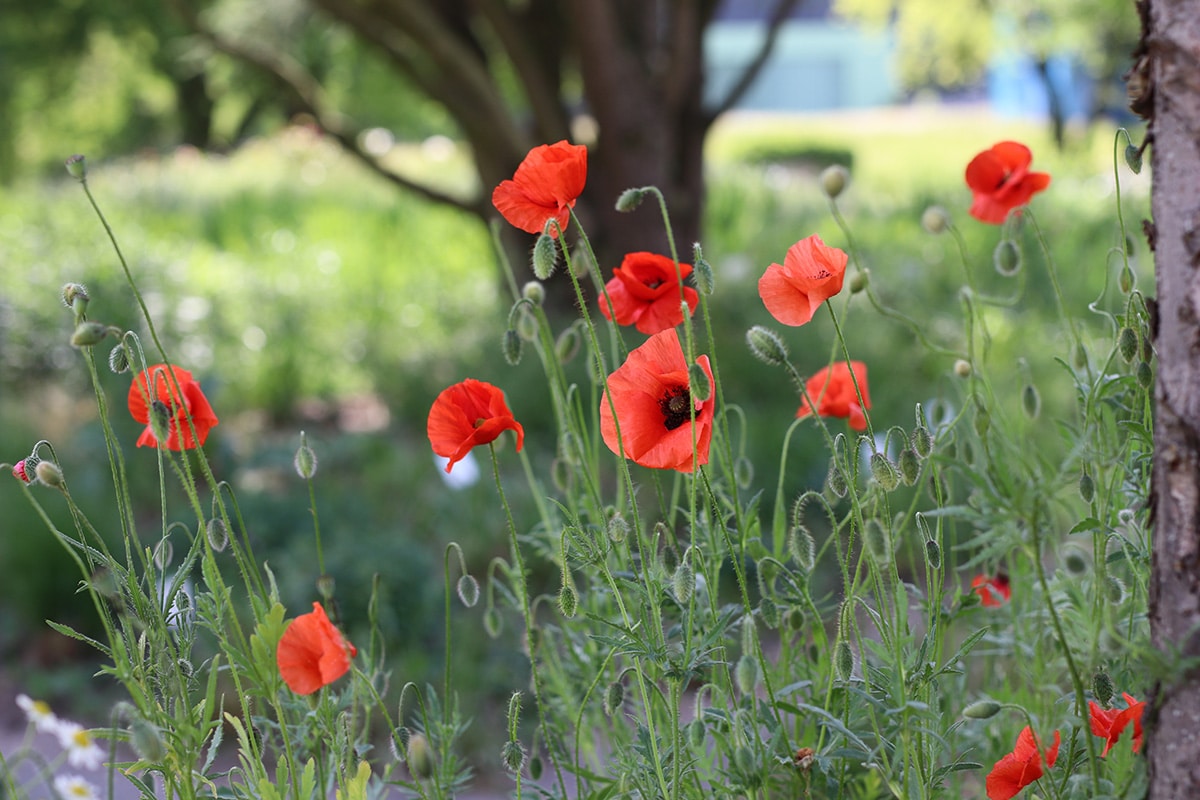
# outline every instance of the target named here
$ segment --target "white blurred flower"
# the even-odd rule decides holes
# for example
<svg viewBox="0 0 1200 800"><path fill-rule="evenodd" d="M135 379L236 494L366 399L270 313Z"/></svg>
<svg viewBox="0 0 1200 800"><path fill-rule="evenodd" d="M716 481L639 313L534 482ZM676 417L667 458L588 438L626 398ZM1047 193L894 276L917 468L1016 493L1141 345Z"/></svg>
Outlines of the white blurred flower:
<svg viewBox="0 0 1200 800"><path fill-rule="evenodd" d="M64 800L98 800L95 788L84 777L73 775L65 775L54 778L54 788Z"/></svg>
<svg viewBox="0 0 1200 800"><path fill-rule="evenodd" d="M103 752L87 729L76 723L63 720L58 726L56 730L61 746L68 751L68 762L71 766L89 769L96 769L100 766L103 759Z"/></svg>
<svg viewBox="0 0 1200 800"><path fill-rule="evenodd" d="M16 703L23 711L28 721L34 725L39 732L54 732L59 724L59 720L53 713L47 703L39 700L35 701L25 694L19 694L16 699Z"/></svg>

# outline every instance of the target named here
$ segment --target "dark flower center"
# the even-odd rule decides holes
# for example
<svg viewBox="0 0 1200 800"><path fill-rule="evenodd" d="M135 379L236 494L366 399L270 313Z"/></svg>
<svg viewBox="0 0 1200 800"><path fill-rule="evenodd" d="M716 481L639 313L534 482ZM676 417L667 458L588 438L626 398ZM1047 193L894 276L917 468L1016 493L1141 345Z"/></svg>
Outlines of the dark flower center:
<svg viewBox="0 0 1200 800"><path fill-rule="evenodd" d="M653 278L645 282L646 286L651 289L655 289L662 285L666 282L661 279L657 278Z"/></svg>
<svg viewBox="0 0 1200 800"><path fill-rule="evenodd" d="M690 419L691 396L687 386L679 386L670 390L659 401L660 409L663 415L663 424L667 431L676 429Z"/></svg>

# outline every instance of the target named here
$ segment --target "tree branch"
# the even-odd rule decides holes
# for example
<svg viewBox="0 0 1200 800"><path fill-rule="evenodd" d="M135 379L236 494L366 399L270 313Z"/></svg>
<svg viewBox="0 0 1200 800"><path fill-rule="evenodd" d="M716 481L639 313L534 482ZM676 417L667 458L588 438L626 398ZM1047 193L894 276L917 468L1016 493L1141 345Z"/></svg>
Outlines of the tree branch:
<svg viewBox="0 0 1200 800"><path fill-rule="evenodd" d="M755 82L772 53L783 24L797 5L799 0L778 0L770 18L762 44L758 52L747 66L738 80L722 100L708 113L709 122L715 119L738 103Z"/></svg>

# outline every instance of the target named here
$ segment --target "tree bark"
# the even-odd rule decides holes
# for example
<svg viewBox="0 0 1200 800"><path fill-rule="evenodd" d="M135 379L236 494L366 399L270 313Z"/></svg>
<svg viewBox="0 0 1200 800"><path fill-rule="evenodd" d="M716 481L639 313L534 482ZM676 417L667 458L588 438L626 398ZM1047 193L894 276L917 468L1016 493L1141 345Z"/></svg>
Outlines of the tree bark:
<svg viewBox="0 0 1200 800"><path fill-rule="evenodd" d="M1170 668L1151 694L1147 719L1150 797L1160 800L1200 797L1200 670L1194 666L1200 654L1200 0L1146 0L1138 5L1143 14L1144 38L1130 86L1137 107L1149 112L1153 177L1151 243L1155 252L1159 327L1157 342L1159 370L1156 392L1155 455L1152 507L1155 523L1150 599L1151 643L1163 653Z"/></svg>

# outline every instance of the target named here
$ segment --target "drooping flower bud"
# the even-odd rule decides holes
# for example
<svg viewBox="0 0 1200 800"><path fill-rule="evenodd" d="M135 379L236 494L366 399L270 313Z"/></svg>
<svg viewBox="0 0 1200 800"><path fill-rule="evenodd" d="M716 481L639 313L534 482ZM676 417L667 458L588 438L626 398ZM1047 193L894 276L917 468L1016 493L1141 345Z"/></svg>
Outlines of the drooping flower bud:
<svg viewBox="0 0 1200 800"><path fill-rule="evenodd" d="M543 304L546 294L544 286L541 282L535 280L526 282L522 288L522 297L539 306Z"/></svg>
<svg viewBox="0 0 1200 800"><path fill-rule="evenodd" d="M501 615L495 607L488 607L485 611L483 618L483 625L486 633L493 639L497 639L503 629L503 623Z"/></svg>
<svg viewBox="0 0 1200 800"><path fill-rule="evenodd" d="M615 545L625 541L630 531L630 527L623 515L618 510L609 517L607 524L607 536Z"/></svg>
<svg viewBox="0 0 1200 800"><path fill-rule="evenodd" d="M543 232L536 240L532 254L532 268L535 276L540 280L545 281L553 274L556 265L557 255L555 240L549 235Z"/></svg>
<svg viewBox="0 0 1200 800"><path fill-rule="evenodd" d="M1129 294L1135 283L1135 277L1131 268L1127 266L1123 266L1119 274L1118 286L1123 294Z"/></svg>
<svg viewBox="0 0 1200 800"><path fill-rule="evenodd" d="M35 474L39 482L49 487L60 489L64 488L65 483L62 471L58 465L50 461L42 460L37 463L35 467Z"/></svg>
<svg viewBox="0 0 1200 800"><path fill-rule="evenodd" d="M470 608L477 604L480 594L480 588L476 579L468 573L464 573L459 579L457 583L456 590L461 603L466 607Z"/></svg>
<svg viewBox="0 0 1200 800"><path fill-rule="evenodd" d="M950 226L950 219L946 210L940 206L935 205L927 208L923 213L921 219L921 223L925 230L932 234L938 235L942 233Z"/></svg>
<svg viewBox="0 0 1200 800"><path fill-rule="evenodd" d="M1095 482L1087 469L1084 469L1081 473L1078 485L1078 490L1081 497L1085 503L1091 503L1095 494Z"/></svg>
<svg viewBox="0 0 1200 800"><path fill-rule="evenodd" d="M163 571L173 562L173 543L168 538L163 538L155 545L152 555L152 560L157 570Z"/></svg>
<svg viewBox="0 0 1200 800"><path fill-rule="evenodd" d="M502 751L502 760L507 770L514 774L519 774L524 767L526 758L526 750L519 741L511 740L504 744Z"/></svg>
<svg viewBox="0 0 1200 800"><path fill-rule="evenodd" d="M610 717L617 713L621 708L623 704L625 696L625 692L624 687L620 680L615 680L607 685L603 698L603 709L605 714Z"/></svg>
<svg viewBox="0 0 1200 800"><path fill-rule="evenodd" d="M572 360L579 350L581 345L581 338L577 328L573 324L564 329L557 338L555 344L555 355L560 364L565 364Z"/></svg>
<svg viewBox="0 0 1200 800"><path fill-rule="evenodd" d="M1126 146L1124 153L1124 159L1129 167L1135 174L1139 174L1142 168L1143 161L1142 150L1131 143Z"/></svg>
<svg viewBox="0 0 1200 800"><path fill-rule="evenodd" d="M823 192L831 199L836 199L845 189L849 180L849 173L845 166L834 164L824 169L820 176L820 180Z"/></svg>
<svg viewBox="0 0 1200 800"><path fill-rule="evenodd" d="M802 522L791 527L787 541L790 554L800 568L810 573L815 565L815 540L809 528Z"/></svg>
<svg viewBox="0 0 1200 800"><path fill-rule="evenodd" d="M225 523L221 517L213 517L206 524L205 534L210 546L214 552L222 552L228 544L229 539L228 530Z"/></svg>
<svg viewBox="0 0 1200 800"><path fill-rule="evenodd" d="M1104 590L1109 602L1113 605L1120 605L1124 600L1126 596L1126 588L1124 582L1113 574L1106 574Z"/></svg>
<svg viewBox="0 0 1200 800"><path fill-rule="evenodd" d="M35 476L34 472L36 468L37 461L31 457L16 462L12 468L12 473L14 477L23 482L28 484L34 480Z"/></svg>
<svg viewBox="0 0 1200 800"><path fill-rule="evenodd" d="M1118 350L1122 358L1128 363L1132 363L1137 354L1139 348L1139 344L1137 332L1132 327L1123 327L1120 331L1118 337Z"/></svg>
<svg viewBox="0 0 1200 800"><path fill-rule="evenodd" d="M129 363L128 353L123 344L119 344L110 351L108 359L108 364L111 371L115 374L122 374L128 371L130 366Z"/></svg>
<svg viewBox="0 0 1200 800"><path fill-rule="evenodd" d="M318 460L317 456L313 450L308 444L305 433L301 431L301 443L294 456L293 465L296 472L301 478L306 480L310 479L315 475L318 465Z"/></svg>
<svg viewBox="0 0 1200 800"><path fill-rule="evenodd" d="M835 644L834 659L834 664L835 674L838 679L844 682L849 681L853 674L855 661L853 652L848 642L843 639L839 638Z"/></svg>
<svg viewBox="0 0 1200 800"><path fill-rule="evenodd" d="M739 691L744 695L752 695L758 683L760 676L760 671L757 659L750 653L744 653L737 662L735 669L735 678Z"/></svg>
<svg viewBox="0 0 1200 800"><path fill-rule="evenodd" d="M433 774L435 765L433 752L425 735L419 732L412 732L408 738L406 746L406 762L413 777L417 779L427 779Z"/></svg>
<svg viewBox="0 0 1200 800"><path fill-rule="evenodd" d="M918 457L923 459L928 457L932 450L933 442L931 433L924 424L918 424L913 430L910 436L910 445L912 449Z"/></svg>
<svg viewBox="0 0 1200 800"><path fill-rule="evenodd" d="M940 545L934 539L925 540L925 553L927 562L931 568L937 570L941 568L942 562L942 557Z"/></svg>
<svg viewBox="0 0 1200 800"><path fill-rule="evenodd" d="M865 523L863 530L864 547L877 566L882 568L889 564L893 555L892 543L889 530L877 520L871 519Z"/></svg>
<svg viewBox="0 0 1200 800"><path fill-rule="evenodd" d="M1002 708L1001 704L993 700L986 699L975 702L967 706L962 712L964 717L971 719L988 719L996 715Z"/></svg>
<svg viewBox="0 0 1200 800"><path fill-rule="evenodd" d="M883 452L874 452L870 458L870 470L875 481L886 491L890 492L898 486L900 478L895 467Z"/></svg>
<svg viewBox="0 0 1200 800"><path fill-rule="evenodd" d="M695 242L693 253L693 279L700 293L710 297L713 293L715 288L715 280L712 266L703 256L700 242Z"/></svg>
<svg viewBox="0 0 1200 800"><path fill-rule="evenodd" d="M1021 253L1016 243L1008 239L1003 239L997 245L993 254L994 267L999 274L1006 277L1012 277L1018 273L1022 265Z"/></svg>
<svg viewBox="0 0 1200 800"><path fill-rule="evenodd" d="M861 292L869 285L870 279L870 271L867 269L861 269L854 273L850 280L849 286L851 294L856 294Z"/></svg>
<svg viewBox="0 0 1200 800"><path fill-rule="evenodd" d="M319 594L325 601L329 601L333 599L336 588L336 579L331 575L327 573L318 576L316 582L316 587Z"/></svg>
<svg viewBox="0 0 1200 800"><path fill-rule="evenodd" d="M85 321L78 324L70 339L70 344L77 348L90 347L100 343L106 338L109 332L108 326L92 321Z"/></svg>
<svg viewBox="0 0 1200 800"><path fill-rule="evenodd" d="M689 560L685 558L675 570L672 576L672 591L677 601L682 605L687 605L693 596L696 584L695 574Z"/></svg>
<svg viewBox="0 0 1200 800"><path fill-rule="evenodd" d="M67 283L62 288L61 292L62 300L65 306L75 311L77 317L81 315L90 300L90 295L84 284L74 283Z"/></svg>
<svg viewBox="0 0 1200 800"><path fill-rule="evenodd" d="M746 340L751 351L755 356L765 363L773 365L784 365L788 359L788 352L782 340L774 331L756 324L747 331Z"/></svg>
<svg viewBox="0 0 1200 800"><path fill-rule="evenodd" d="M522 355L524 342L516 329L510 328L505 330L502 340L502 353L506 363L512 366L517 366L520 362Z"/></svg>
<svg viewBox="0 0 1200 800"><path fill-rule="evenodd" d="M1036 420L1040 413L1041 402L1040 395L1035 385L1031 383L1024 386L1022 393L1022 407L1027 417L1032 420Z"/></svg>
<svg viewBox="0 0 1200 800"><path fill-rule="evenodd" d="M969 361L962 359L957 359L954 365L954 371L957 376L961 378L968 378L972 373L972 367Z"/></svg>
<svg viewBox="0 0 1200 800"><path fill-rule="evenodd" d="M685 734L689 744L692 748L697 750L701 749L704 745L706 733L706 727L702 718L698 717L686 725Z"/></svg>
<svg viewBox="0 0 1200 800"><path fill-rule="evenodd" d="M1078 577L1082 576L1087 573L1088 566L1087 560L1079 549L1075 547L1071 547L1063 552L1063 565L1067 572L1073 576Z"/></svg>
<svg viewBox="0 0 1200 800"><path fill-rule="evenodd" d="M903 482L906 486L911 486L915 484L919 476L920 468L919 460L914 450L906 448L899 453L898 462L898 466L900 475Z"/></svg>
<svg viewBox="0 0 1200 800"><path fill-rule="evenodd" d="M780 612L777 604L770 595L764 595L760 600L758 606L759 615L764 624L767 628L774 629L778 627L780 620Z"/></svg>
<svg viewBox="0 0 1200 800"><path fill-rule="evenodd" d="M831 492L836 496L843 499L848 493L849 486L845 475L839 466L835 463L831 462L827 479L827 484Z"/></svg>
<svg viewBox="0 0 1200 800"><path fill-rule="evenodd" d="M615 207L618 212L625 213L631 212L640 206L644 199L648 191L644 188L630 188L623 191L616 202Z"/></svg>
<svg viewBox="0 0 1200 800"><path fill-rule="evenodd" d="M1140 361L1135 369L1135 376L1140 386L1144 389L1150 389L1154 381L1153 371L1150 365L1147 361Z"/></svg>
<svg viewBox="0 0 1200 800"><path fill-rule="evenodd" d="M130 725L129 739L135 753L141 761L153 764L160 764L166 757L167 751L162 732L157 726L140 717L135 717Z"/></svg>

